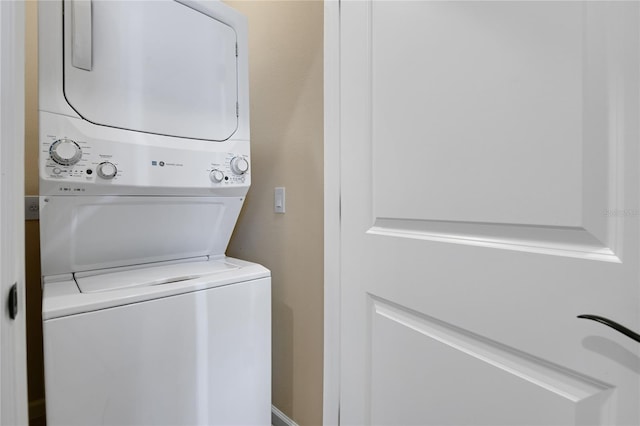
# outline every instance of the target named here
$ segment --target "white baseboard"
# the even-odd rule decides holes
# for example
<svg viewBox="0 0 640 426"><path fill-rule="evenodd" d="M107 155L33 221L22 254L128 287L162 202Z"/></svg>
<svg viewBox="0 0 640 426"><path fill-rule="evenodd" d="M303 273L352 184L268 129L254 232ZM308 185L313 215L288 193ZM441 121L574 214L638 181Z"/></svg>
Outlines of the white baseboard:
<svg viewBox="0 0 640 426"><path fill-rule="evenodd" d="M40 399L29 401L29 408L28 406L29 415L29 419L35 419L45 417L46 413L45 406L45 402L44 398Z"/></svg>
<svg viewBox="0 0 640 426"><path fill-rule="evenodd" d="M298 426L296 423L274 406L272 404L272 426ZM37 399L29 402L29 418L34 419L43 417L46 415L45 404L45 399Z"/></svg>
<svg viewBox="0 0 640 426"><path fill-rule="evenodd" d="M274 406L272 404L272 426L299 426L295 422Z"/></svg>

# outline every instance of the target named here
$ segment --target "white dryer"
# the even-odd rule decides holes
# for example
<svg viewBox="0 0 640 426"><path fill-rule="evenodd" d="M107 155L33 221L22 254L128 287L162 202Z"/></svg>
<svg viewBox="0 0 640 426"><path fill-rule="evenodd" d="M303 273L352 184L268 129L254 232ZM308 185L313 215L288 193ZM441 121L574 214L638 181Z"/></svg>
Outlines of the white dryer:
<svg viewBox="0 0 640 426"><path fill-rule="evenodd" d="M270 271L259 265L225 256L225 251L250 184L249 114L246 18L218 1L110 1L64 0L39 3L40 213L47 424L54 425L270 424L271 400L271 332Z"/></svg>

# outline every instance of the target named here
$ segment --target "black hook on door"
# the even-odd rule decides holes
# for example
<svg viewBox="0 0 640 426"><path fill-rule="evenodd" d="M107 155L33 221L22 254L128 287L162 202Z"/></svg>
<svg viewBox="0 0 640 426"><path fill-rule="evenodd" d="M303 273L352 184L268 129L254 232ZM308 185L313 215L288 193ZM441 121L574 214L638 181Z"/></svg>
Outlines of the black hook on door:
<svg viewBox="0 0 640 426"><path fill-rule="evenodd" d="M640 334L636 333L620 324L605 317L587 314L583 314L578 316L577 318L587 319L595 321L605 325L614 329L632 339L640 343Z"/></svg>
<svg viewBox="0 0 640 426"><path fill-rule="evenodd" d="M18 313L18 302L17 287L17 283L14 283L10 289L9 295L7 303L9 312L9 316L14 321Z"/></svg>

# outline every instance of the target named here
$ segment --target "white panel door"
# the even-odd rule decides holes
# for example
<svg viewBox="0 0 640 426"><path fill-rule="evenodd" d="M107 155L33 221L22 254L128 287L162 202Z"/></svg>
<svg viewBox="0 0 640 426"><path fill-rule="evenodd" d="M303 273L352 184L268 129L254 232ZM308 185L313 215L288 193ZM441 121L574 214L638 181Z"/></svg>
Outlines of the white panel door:
<svg viewBox="0 0 640 426"><path fill-rule="evenodd" d="M636 2L503 2L371 1L340 4L340 116L341 264L340 424L465 425L640 425L640 344L608 327L576 317L582 313L606 316L632 329L639 329L639 167L638 134L640 5Z"/></svg>

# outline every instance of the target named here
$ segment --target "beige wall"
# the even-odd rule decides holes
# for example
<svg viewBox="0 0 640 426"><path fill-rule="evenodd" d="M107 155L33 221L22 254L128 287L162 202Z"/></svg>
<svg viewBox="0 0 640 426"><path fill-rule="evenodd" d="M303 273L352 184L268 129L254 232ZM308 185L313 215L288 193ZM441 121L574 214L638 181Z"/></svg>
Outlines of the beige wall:
<svg viewBox="0 0 640 426"><path fill-rule="evenodd" d="M41 302L40 275L39 239L39 223L35 221L27 221L25 225L25 249L27 329L28 394L30 403L44 399L43 356L42 349ZM35 1L27 1L26 6L26 18L25 87L25 194L30 195L38 195L38 117L37 108L38 104L37 53L37 9ZM40 415L45 415L41 410Z"/></svg>
<svg viewBox="0 0 640 426"><path fill-rule="evenodd" d="M249 22L252 154L252 186L228 250L228 255L262 263L273 272L273 404L301 426L322 424L323 260L323 105L322 101L323 81L323 5L321 1L228 1L231 5L247 15ZM29 377L29 400L34 401L44 397L40 316L40 297L38 243L38 222L27 222L26 232ZM26 147L26 194L37 194L37 71L36 8L34 2L27 3ZM287 213L273 214L273 190L275 186L286 186Z"/></svg>

